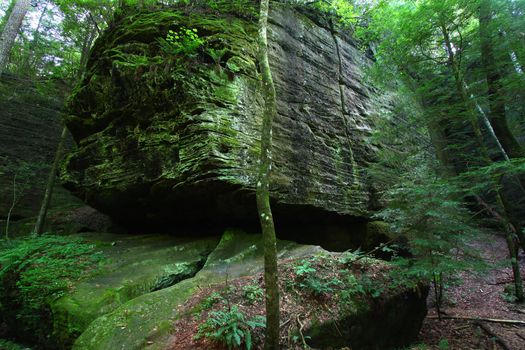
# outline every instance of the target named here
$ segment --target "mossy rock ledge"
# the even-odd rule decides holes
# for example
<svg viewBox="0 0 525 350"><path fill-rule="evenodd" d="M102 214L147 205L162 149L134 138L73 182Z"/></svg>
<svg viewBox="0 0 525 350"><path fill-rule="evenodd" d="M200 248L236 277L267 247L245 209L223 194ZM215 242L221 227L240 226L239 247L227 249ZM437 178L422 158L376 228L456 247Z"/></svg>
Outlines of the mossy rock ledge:
<svg viewBox="0 0 525 350"><path fill-rule="evenodd" d="M196 293L206 287L225 283L239 277L252 276L260 272L263 267L263 253L261 235L249 234L236 230L226 230L215 250L210 254L203 268L192 278L186 279L173 286L140 296L125 303L113 311L102 316L93 321L72 346L74 350L157 349L166 349L174 329L175 321L185 315L178 310ZM329 320L324 320L304 332L312 338L308 341L315 348L355 345L357 349L390 349L405 345L414 340L418 333L426 313L426 288L420 293L408 288L401 288L383 302L377 303L372 301ZM318 246L301 245L288 241L279 240L277 246L279 260L306 258L327 252Z"/></svg>
<svg viewBox="0 0 525 350"><path fill-rule="evenodd" d="M39 322L35 322L32 318L18 318L21 309L30 310L33 306L19 302L20 298L15 298L20 292L15 281L2 280L3 286L1 298L3 314L0 315L0 324L5 335L35 345L35 349L70 349L74 341L95 319L116 309L125 303L141 295L172 286L185 279L193 277L204 265L209 255L217 246L221 236L188 239L165 234L129 235L106 233L84 233L69 236L94 245L95 252L100 252L102 258L99 264L79 280L73 281L62 297L47 296L45 304L34 311ZM45 251L41 259L46 259ZM1 260L0 267L4 267Z"/></svg>
<svg viewBox="0 0 525 350"><path fill-rule="evenodd" d="M236 226L254 227L258 222L254 197L260 141L262 99L259 92L260 78L257 71L257 20L253 17L219 12L194 5L190 8L178 7L123 11L95 43L84 77L69 102L66 122L78 145L65 162L61 177L65 185L89 204L130 227L157 225L157 229L169 227L173 222L225 227ZM376 204L375 187L367 173L368 165L373 161L376 148L370 140L374 116L381 112L381 99L364 81L364 69L370 60L346 31L337 28L337 20L307 7L272 1L270 15L270 59L277 91L278 114L273 129L273 160L271 193L277 226L283 233L286 227L299 230L302 235L330 224L348 228L368 221ZM169 55L159 47L159 39L181 28L192 28L207 42L191 56ZM224 50L222 57L214 61L210 50Z"/></svg>

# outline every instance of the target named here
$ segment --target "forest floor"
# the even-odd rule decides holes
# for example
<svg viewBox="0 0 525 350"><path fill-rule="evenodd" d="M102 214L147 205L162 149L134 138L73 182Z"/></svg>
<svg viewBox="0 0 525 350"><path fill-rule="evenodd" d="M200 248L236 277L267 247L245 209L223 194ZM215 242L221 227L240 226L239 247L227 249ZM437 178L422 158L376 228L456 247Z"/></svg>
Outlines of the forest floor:
<svg viewBox="0 0 525 350"><path fill-rule="evenodd" d="M507 301L505 297L505 289L512 289L512 270L508 267L502 267L501 262L508 258L507 248L504 237L485 233L477 241L472 242L473 248L479 250L488 264L495 267L487 271L481 276L469 273L461 273L461 284L447 288L443 310L447 316L500 319L525 321L525 304L517 304ZM484 321L474 321L450 319L438 320L436 311L432 304L432 294L429 294L429 312L424 322L420 335L421 346L413 346L410 350L429 349L474 350L496 349L525 350L525 325L504 324ZM521 254L520 261L522 276L525 269L525 255Z"/></svg>

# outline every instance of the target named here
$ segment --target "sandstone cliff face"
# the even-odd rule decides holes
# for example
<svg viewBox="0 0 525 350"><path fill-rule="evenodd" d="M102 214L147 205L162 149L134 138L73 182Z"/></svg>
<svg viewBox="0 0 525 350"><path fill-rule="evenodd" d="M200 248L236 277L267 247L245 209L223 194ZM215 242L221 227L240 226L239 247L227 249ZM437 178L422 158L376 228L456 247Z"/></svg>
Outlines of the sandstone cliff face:
<svg viewBox="0 0 525 350"><path fill-rule="evenodd" d="M63 183L90 204L128 223L219 222L226 224L257 221L253 191L255 187L261 122L261 98L258 92L259 81L255 59L257 31L255 19L201 9L165 9L122 14L95 44L85 77L71 99L67 124L79 146L67 159L62 176ZM374 155L374 147L368 140L377 99L364 82L363 71L368 59L359 51L349 35L332 27L330 19L311 11L273 2L270 17L270 59L278 94L278 116L273 127L274 147L271 191L278 222L316 220L320 218L367 220L374 203L373 186L367 176L367 168ZM198 36L207 40L194 57L169 56L159 48L158 38L165 38L169 29L178 30L182 27L197 29ZM210 49L226 49L218 63L213 61Z"/></svg>
<svg viewBox="0 0 525 350"><path fill-rule="evenodd" d="M62 128L60 116L63 106L63 95L67 89L59 81L54 85L48 83L45 88L47 95L39 92L38 86L22 77L10 75L3 73L0 83L0 219L5 218L12 204L13 188L13 178L16 182L16 187L21 196L12 213L12 220L36 215L40 206L49 168L54 156ZM53 200L52 206L62 206L76 202L75 198L58 185Z"/></svg>

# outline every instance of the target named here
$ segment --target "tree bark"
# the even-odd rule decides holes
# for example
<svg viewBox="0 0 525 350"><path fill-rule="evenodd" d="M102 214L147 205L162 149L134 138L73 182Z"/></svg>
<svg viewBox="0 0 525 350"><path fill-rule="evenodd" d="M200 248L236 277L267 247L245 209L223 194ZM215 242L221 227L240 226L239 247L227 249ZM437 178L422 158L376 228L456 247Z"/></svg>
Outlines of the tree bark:
<svg viewBox="0 0 525 350"><path fill-rule="evenodd" d="M279 349L279 296L277 262L276 235L270 203L269 187L272 157L272 126L273 120L277 113L276 104L276 93L268 58L268 45L267 32L268 22L269 0L260 0L259 27L259 43L258 58L260 71L262 76L261 87L264 103L261 136L261 148L258 181L256 191L257 207L262 231L264 250L264 270L266 297L266 317L265 350Z"/></svg>
<svg viewBox="0 0 525 350"><path fill-rule="evenodd" d="M6 218L5 235L5 239L8 240L9 238L9 232L10 220L12 212L17 203L17 189L16 182L17 174L15 173L13 177L12 186L13 194L12 198L12 202Z"/></svg>
<svg viewBox="0 0 525 350"><path fill-rule="evenodd" d="M487 83L488 93L489 110L487 114L494 131L506 152L510 158L515 158L524 157L525 153L523 149L512 133L508 125L506 117L504 95L502 85L502 77L495 59L493 49L493 42L490 28L492 12L492 0L481 0L479 12L479 25L481 60Z"/></svg>
<svg viewBox="0 0 525 350"><path fill-rule="evenodd" d="M43 232L46 216L48 211L52 196L54 188L56 176L60 160L61 160L63 153L65 141L67 134L67 128L64 126L62 130L61 136L58 144L53 163L51 168L46 186L44 197L41 206L37 219L34 230L34 235L41 235Z"/></svg>
<svg viewBox="0 0 525 350"><path fill-rule="evenodd" d="M0 37L0 75L2 74L7 64L9 56L19 30L21 27L24 18L29 8L30 4L30 0L13 0L16 1L11 12Z"/></svg>

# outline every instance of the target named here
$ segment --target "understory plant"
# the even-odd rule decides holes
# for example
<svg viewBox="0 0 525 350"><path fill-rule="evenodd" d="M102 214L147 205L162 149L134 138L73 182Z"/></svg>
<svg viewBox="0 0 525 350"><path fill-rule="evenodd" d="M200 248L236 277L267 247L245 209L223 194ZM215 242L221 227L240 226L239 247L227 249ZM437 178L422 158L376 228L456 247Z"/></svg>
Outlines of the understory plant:
<svg viewBox="0 0 525 350"><path fill-rule="evenodd" d="M238 348L245 346L247 350L252 348L253 341L252 332L257 328L265 328L265 318L262 316L256 316L250 319L235 305L219 310L210 312L207 319L199 325L197 334L194 339L199 339L203 337L224 345L229 349Z"/></svg>
<svg viewBox="0 0 525 350"><path fill-rule="evenodd" d="M470 249L466 243L478 232L471 220L472 216L462 203L461 190L453 183L430 173L424 166L414 170L412 178L408 177L403 182L389 190L386 195L389 203L388 207L377 215L389 223L392 230L395 234L406 236L409 240L409 246L412 257L403 257L395 256L393 262L400 268L392 270L394 284L405 285L411 281L427 281L433 285L434 301L439 313L443 300L445 286L455 280L458 272L467 269L477 270L483 267L480 257L474 250Z"/></svg>
<svg viewBox="0 0 525 350"><path fill-rule="evenodd" d="M341 282L338 278L327 279L320 276L316 268L312 266L312 264L309 260L305 259L298 262L294 267L294 271L296 276L295 280L295 284L300 288L307 291L311 292L315 296L320 296L331 293L335 290L333 287L341 284Z"/></svg>
<svg viewBox="0 0 525 350"><path fill-rule="evenodd" d="M169 30L165 38L159 38L158 41L161 49L164 53L175 56L177 55L194 56L199 48L205 43L205 40L199 36L196 28L191 28L181 27L178 31Z"/></svg>
<svg viewBox="0 0 525 350"><path fill-rule="evenodd" d="M72 286L74 282L94 272L103 258L102 253L96 251L96 246L80 239L67 236L44 235L0 242L0 318L8 324L14 316L26 330L42 330L42 334L35 334L37 338L47 339L46 328L42 323L49 318L50 310L49 306L51 302L63 296Z"/></svg>

